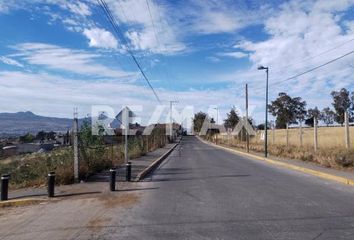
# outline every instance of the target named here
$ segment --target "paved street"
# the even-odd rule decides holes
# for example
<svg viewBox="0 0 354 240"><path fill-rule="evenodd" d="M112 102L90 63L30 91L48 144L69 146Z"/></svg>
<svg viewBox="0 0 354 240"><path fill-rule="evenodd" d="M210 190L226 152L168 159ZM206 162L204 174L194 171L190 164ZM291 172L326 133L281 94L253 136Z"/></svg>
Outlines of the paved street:
<svg viewBox="0 0 354 240"><path fill-rule="evenodd" d="M238 156L202 143L195 137L189 136L183 138L180 145L145 182L124 186L127 190L108 195L103 200L101 196L87 196L50 203L42 206L33 206L0 212L0 239L93 239L354 239L354 188L250 159Z"/></svg>

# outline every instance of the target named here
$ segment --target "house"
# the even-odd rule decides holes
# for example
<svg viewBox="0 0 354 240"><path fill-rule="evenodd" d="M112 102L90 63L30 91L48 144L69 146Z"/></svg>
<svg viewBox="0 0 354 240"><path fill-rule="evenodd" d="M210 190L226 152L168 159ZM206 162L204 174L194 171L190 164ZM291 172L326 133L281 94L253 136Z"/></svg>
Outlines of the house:
<svg viewBox="0 0 354 240"><path fill-rule="evenodd" d="M4 146L2 149L2 154L5 158L6 157L12 156L17 154L17 151L18 149L16 145L10 145L8 146Z"/></svg>

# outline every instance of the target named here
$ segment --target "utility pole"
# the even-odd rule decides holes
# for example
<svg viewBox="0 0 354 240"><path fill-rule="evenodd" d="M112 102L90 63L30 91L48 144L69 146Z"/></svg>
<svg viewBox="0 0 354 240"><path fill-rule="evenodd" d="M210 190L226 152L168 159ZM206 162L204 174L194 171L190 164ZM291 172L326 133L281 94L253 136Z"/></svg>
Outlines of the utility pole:
<svg viewBox="0 0 354 240"><path fill-rule="evenodd" d="M248 84L246 84L245 89L246 95L245 93L246 99L246 120L248 123ZM247 152L249 152L249 135L247 131L246 132L246 142Z"/></svg>
<svg viewBox="0 0 354 240"><path fill-rule="evenodd" d="M173 103L178 103L178 101L169 101L170 105L170 126L169 131L170 139L171 143L173 141L172 138L173 140L172 134L173 136L173 124L172 111L172 107Z"/></svg>
<svg viewBox="0 0 354 240"><path fill-rule="evenodd" d="M73 139L74 163L74 180L75 182L79 182L79 166L78 147L78 115L77 108L74 108L74 112L73 131Z"/></svg>

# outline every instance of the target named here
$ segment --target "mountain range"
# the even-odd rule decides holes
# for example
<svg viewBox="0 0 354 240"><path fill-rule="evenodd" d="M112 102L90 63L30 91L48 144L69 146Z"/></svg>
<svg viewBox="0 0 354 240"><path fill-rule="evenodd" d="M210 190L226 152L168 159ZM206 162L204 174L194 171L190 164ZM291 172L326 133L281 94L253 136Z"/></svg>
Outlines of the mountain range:
<svg viewBox="0 0 354 240"><path fill-rule="evenodd" d="M66 118L48 117L37 115L29 111L24 112L10 113L0 113L0 136L19 136L28 133L35 134L40 131L48 131L65 132L71 129L73 125L73 119ZM79 124L80 126L84 119L79 119Z"/></svg>

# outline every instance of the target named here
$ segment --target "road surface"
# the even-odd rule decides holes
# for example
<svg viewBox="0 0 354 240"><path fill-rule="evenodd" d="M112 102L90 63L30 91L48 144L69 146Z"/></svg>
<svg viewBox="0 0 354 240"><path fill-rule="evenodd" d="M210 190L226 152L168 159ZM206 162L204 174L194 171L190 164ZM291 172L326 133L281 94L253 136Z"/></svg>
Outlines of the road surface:
<svg viewBox="0 0 354 240"><path fill-rule="evenodd" d="M50 236L57 239L221 239L354 239L354 188L272 165L232 154L200 142L195 136L184 137L180 145L145 182L139 183L134 187L143 191L130 192L136 194L136 199L125 206L112 205L104 211L97 206L87 202L78 204L76 213L75 206L66 211L67 217L61 215L50 225L43 220L34 219L29 223L32 215L24 216L27 220L13 239L25 239L31 235L39 239ZM65 222L71 216L78 220ZM66 206L57 205L56 212ZM35 235L26 234L26 227ZM80 213L85 220L80 224ZM8 231L5 240L11 237ZM39 220L43 226L38 227Z"/></svg>

